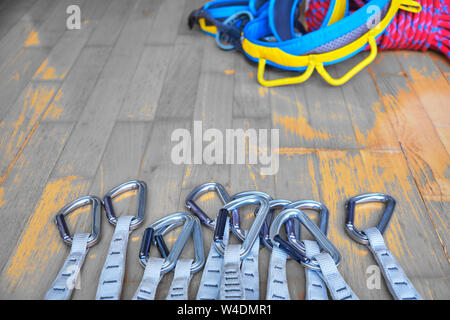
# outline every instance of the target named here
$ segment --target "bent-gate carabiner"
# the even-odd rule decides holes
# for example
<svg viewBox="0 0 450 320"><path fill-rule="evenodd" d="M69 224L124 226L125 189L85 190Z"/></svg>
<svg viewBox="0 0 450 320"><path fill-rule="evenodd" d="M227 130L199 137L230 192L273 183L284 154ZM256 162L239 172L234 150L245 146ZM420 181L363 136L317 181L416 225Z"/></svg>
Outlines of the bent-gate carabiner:
<svg viewBox="0 0 450 320"><path fill-rule="evenodd" d="M223 204L227 203L231 200L229 195L225 188L221 184L214 182L210 182L198 186L190 192L186 198L185 204L187 208L199 218L201 222L211 229L215 229L215 220L209 218L207 214L196 204L195 200L205 193L213 192L213 191L217 193Z"/></svg>
<svg viewBox="0 0 450 320"><path fill-rule="evenodd" d="M98 242L100 235L101 199L91 196L86 196L75 200L62 208L57 214L54 220L57 226L61 236L64 242L71 244L71 250L51 287L48 291L45 297L46 300L65 300L70 299L77 279L85 259L88 249L93 246ZM65 221L66 216L77 209L87 205L91 205L92 225L92 229L90 234L86 233L77 233L72 237Z"/></svg>

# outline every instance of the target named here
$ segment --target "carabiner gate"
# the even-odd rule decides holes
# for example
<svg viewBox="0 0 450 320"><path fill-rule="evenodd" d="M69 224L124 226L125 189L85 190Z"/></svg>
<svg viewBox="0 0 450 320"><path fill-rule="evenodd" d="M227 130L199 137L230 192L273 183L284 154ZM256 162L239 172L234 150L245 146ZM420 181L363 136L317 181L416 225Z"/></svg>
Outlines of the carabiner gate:
<svg viewBox="0 0 450 320"><path fill-rule="evenodd" d="M87 246L89 248L96 244L98 242L100 233L100 221L102 204L101 200L97 197L93 196L84 196L73 201L62 208L56 215L54 221L58 228L60 234L62 238L65 243L72 244L73 238L70 234L68 227L65 221L65 217L75 210L88 205L92 206L91 210L92 218L92 226L91 233L88 239Z"/></svg>

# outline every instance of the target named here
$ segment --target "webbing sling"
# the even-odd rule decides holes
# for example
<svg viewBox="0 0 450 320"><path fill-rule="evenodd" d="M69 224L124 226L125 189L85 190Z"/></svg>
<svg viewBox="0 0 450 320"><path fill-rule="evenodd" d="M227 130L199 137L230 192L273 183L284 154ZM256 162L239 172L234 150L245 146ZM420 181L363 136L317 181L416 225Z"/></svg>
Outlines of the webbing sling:
<svg viewBox="0 0 450 320"><path fill-rule="evenodd" d="M74 235L71 250L65 261L63 266L45 297L46 300L66 300L70 298L72 294L72 291L78 278L79 273L83 264L86 254L88 250L87 245L89 234L85 233L78 233Z"/></svg>
<svg viewBox="0 0 450 320"><path fill-rule="evenodd" d="M266 37L280 34L280 30L290 30L293 23L291 16L281 20L275 11L283 0L270 0L269 8L266 13L248 23L244 28L242 44L242 49L248 58L258 63L258 81L264 86L268 87L301 83L309 79L315 69L330 85L341 85L350 79L374 60L377 54L376 38L380 36L400 9L418 13L421 9L420 4L412 0L372 0L363 7L349 15L344 17L348 0L336 0L336 6L330 9L335 10L336 16L328 25L315 31L296 37L290 32L282 32L286 36L279 38L283 41L267 42ZM325 70L325 66L337 63L347 59L363 50L368 44L370 48L370 54L358 64L340 78L334 78ZM266 80L264 76L266 64L282 69L294 71L305 71L301 75L284 79ZM368 9L378 7L380 16L374 16L374 11ZM291 12L295 9L297 2L291 0L292 5ZM274 19L281 23L273 23ZM378 22L371 25L370 21Z"/></svg>
<svg viewBox="0 0 450 320"><path fill-rule="evenodd" d="M212 242L206 263L203 271L202 276L196 298L198 300L214 300L218 299L220 290L220 286L224 261L224 257L218 253L215 247L214 242ZM228 245L229 235L229 220L228 217L225 225L224 238L223 240L226 245Z"/></svg>
<svg viewBox="0 0 450 320"><path fill-rule="evenodd" d="M184 213L176 213L163 218L151 224L151 226L144 231L139 254L139 263L145 268L142 279L133 297L133 300L154 300L157 288L160 281L163 276L174 268L177 260L181 253L184 246L192 231L194 221L191 215ZM167 252L163 246L157 246L163 258L150 257L150 250L153 242L155 242L154 235L155 231L161 230L160 236L182 223L183 227L171 252Z"/></svg>
<svg viewBox="0 0 450 320"><path fill-rule="evenodd" d="M193 274L201 270L205 262L202 231L199 219L187 213L175 213L159 220L146 229L141 246L140 255L140 263L145 267L144 276L134 296L134 300L150 300L154 299L155 293L160 280L165 274L175 268L175 274L166 299L169 300L184 300L188 299L188 292L189 284ZM178 237L171 251L168 250L163 239L163 234L180 225L183 224L183 228ZM193 235L194 245L195 259L179 259L180 256L191 234ZM150 248L152 242L156 242L163 259L150 257Z"/></svg>
<svg viewBox="0 0 450 320"><path fill-rule="evenodd" d="M61 236L66 243L71 244L71 250L57 276L45 296L45 300L66 300L71 298L74 288L87 253L88 249L97 243L100 234L101 208L101 200L96 197L89 196L79 198L65 206L58 212L55 218L55 222ZM77 233L71 237L66 223L64 217L77 209L87 205L91 205L92 225L92 229L91 234L85 233Z"/></svg>
<svg viewBox="0 0 450 320"><path fill-rule="evenodd" d="M277 246L273 246L269 265L267 285L266 300L290 300L290 296L288 288L286 269L287 254Z"/></svg>
<svg viewBox="0 0 450 320"><path fill-rule="evenodd" d="M105 195L104 204L108 219L111 224L115 225L115 229L104 265L100 277L96 297L97 300L116 300L120 299L125 271L125 266L128 241L130 233L140 225L143 221L145 214L147 192L147 188L145 183L141 181L129 181L114 188ZM138 189L138 211L136 216L121 216L117 219L112 202L112 198L135 189Z"/></svg>
<svg viewBox="0 0 450 320"><path fill-rule="evenodd" d="M317 272L308 268L305 268L306 286L306 300L328 300L328 297L325 284ZM321 203L313 200L300 200L302 201L297 201L285 206L285 209L294 208L304 210L315 211L319 216L319 220L318 227L324 235L327 235L329 215L329 212L327 207ZM321 251L316 241L309 240L299 241L296 238L290 237L289 241L295 245L298 250L308 258L311 259ZM299 235L300 231L298 231Z"/></svg>
<svg viewBox="0 0 450 320"><path fill-rule="evenodd" d="M365 229L364 232L368 238L370 243L369 248L373 254L380 268L388 286L389 290L395 299L400 300L423 300L407 277L402 269L395 260L392 253L387 248L381 234L377 228L373 227L374 228Z"/></svg>
<svg viewBox="0 0 450 320"><path fill-rule="evenodd" d="M341 257L338 251L322 232L310 219L306 214L299 209L293 208L284 209L275 219L270 230L270 235L273 243L278 246L290 256L302 264L306 268L313 270L320 276L327 286L330 293L333 299L345 300L349 299L354 300L358 299L340 274L337 268L341 261ZM290 219L295 219L301 223L312 234L320 249L321 253L315 255L311 258L309 258L299 250L296 246L280 237L279 232L282 224Z"/></svg>
<svg viewBox="0 0 450 320"><path fill-rule="evenodd" d="M393 297L398 300L421 300L421 297L407 277L402 269L395 260L392 254L386 246L382 235L385 231L389 223L395 208L396 201L388 195L380 193L369 193L360 195L353 197L346 202L346 222L345 227L348 234L356 241L361 244L367 245L374 256L380 268L385 279L389 290ZM385 206L383 214L377 226L360 231L354 224L356 204L370 203L371 202L382 202Z"/></svg>
<svg viewBox="0 0 450 320"><path fill-rule="evenodd" d="M259 286L257 257L259 250L259 232L267 217L269 207L269 203L266 198L256 195L248 195L236 199L226 204L220 211L216 221L216 227L214 237L216 249L220 255L224 255L224 261L221 281L219 299L246 299L246 290L250 299L257 299L259 296ZM249 204L254 204L259 205L258 213L250 229L247 233L242 245L225 245L223 240L226 223L229 212ZM241 260L245 271L245 282L241 272Z"/></svg>

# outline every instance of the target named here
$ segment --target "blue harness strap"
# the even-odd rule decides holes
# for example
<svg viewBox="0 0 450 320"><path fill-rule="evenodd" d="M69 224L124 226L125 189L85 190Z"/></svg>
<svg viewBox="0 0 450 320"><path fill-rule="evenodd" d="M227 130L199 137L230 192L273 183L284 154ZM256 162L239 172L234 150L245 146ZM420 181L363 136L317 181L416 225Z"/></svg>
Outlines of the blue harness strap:
<svg viewBox="0 0 450 320"><path fill-rule="evenodd" d="M239 0L215 0L208 3L201 8L192 12L188 19L188 26L192 29L196 23L200 25L200 19L203 19L205 24L209 26L215 26L215 28L209 29L201 27L202 31L211 36L216 37L216 41L219 47L225 50L240 49L240 37L243 29L247 23L267 10L269 4L268 0L249 0L245 1Z"/></svg>
<svg viewBox="0 0 450 320"><path fill-rule="evenodd" d="M269 19L269 23L273 33L277 41L283 41L291 39L295 37L295 14L297 10L300 0L275 0L270 2L268 12Z"/></svg>
<svg viewBox="0 0 450 320"><path fill-rule="evenodd" d="M336 7L336 0L330 6L327 19L319 30L296 37L292 35L293 25L295 21L293 13L298 4L298 1L292 0L270 0L268 12L249 22L244 29L244 38L249 41L259 46L271 48L277 48L290 55L297 56L312 54L325 53L340 48L357 39L361 36L369 31L367 22L373 15L368 8L370 6L376 6L380 8L381 19L384 17L389 7L390 0L372 0L359 10L328 26L328 22L333 11ZM274 66L281 69L297 71L303 71L307 67L292 67L281 65L267 59L267 64ZM356 54L363 49L363 47L344 58L323 64L329 64L336 63L340 61ZM258 61L260 59L244 51L248 58L254 61ZM273 42L264 41L266 38L273 36L279 41ZM285 4L289 2L293 6L290 8ZM290 18L285 19L288 13ZM278 4L283 2L283 6Z"/></svg>

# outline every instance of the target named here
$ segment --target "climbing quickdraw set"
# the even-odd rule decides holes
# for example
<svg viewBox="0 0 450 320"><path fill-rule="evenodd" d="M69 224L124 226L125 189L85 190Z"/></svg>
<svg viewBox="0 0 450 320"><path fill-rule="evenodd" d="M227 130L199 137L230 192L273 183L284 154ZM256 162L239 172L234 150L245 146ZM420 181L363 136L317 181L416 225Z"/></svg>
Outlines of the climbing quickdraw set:
<svg viewBox="0 0 450 320"><path fill-rule="evenodd" d="M330 297L337 300L354 300L359 299L339 272L338 267L343 261L339 251L327 237L328 223L330 214L325 204L312 200L292 201L273 198L262 191L247 191L230 196L221 184L210 182L196 188L186 197L186 206L193 214L186 212L173 213L153 223L144 231L137 261L144 267L142 279L135 292L133 300L153 300L160 281L166 273L174 270L174 275L166 300L188 300L189 285L192 276L203 269L202 275L196 298L200 300L260 300L259 263L259 250L264 247L271 251L267 283L266 300L290 300L286 269L287 259L293 259L304 266L306 278L306 300L326 300ZM100 240L101 211L104 206L108 221L115 226L107 256L101 272L96 295L97 300L120 300L125 270L129 234L144 222L147 196L147 185L141 181L129 181L114 188L105 195L103 201L94 196L82 197L65 206L57 214L55 220L63 241L71 245L71 250L55 280L46 295L45 299L58 300L70 299L88 250ZM379 265L393 298L401 300L417 300L421 298L385 244L383 237L395 207L395 199L380 192L355 196L348 200L345 207L346 213L345 229L353 240L369 247ZM356 205L369 202L381 202L385 205L383 216L377 226L360 231L354 224ZM77 233L72 237L65 222L64 217L78 208L91 205L92 233ZM113 204L113 199L122 194L136 189L139 200L136 216L117 216ZM199 197L210 192L216 192L223 203L215 219L211 219L196 203ZM247 231L242 228L239 214L243 206L256 205L253 222ZM206 262L202 229L202 224L215 231ZM167 247L163 235L179 226L181 229L171 250ZM181 258L182 251L192 236L194 247L194 258ZM305 214L305 210L317 212L319 220L318 226ZM310 232L315 240L304 240L301 236L302 225ZM152 244L156 245L162 257L151 257L150 252ZM233 235L241 244L232 244L230 239Z"/></svg>
<svg viewBox="0 0 450 320"><path fill-rule="evenodd" d="M216 0L208 3L200 9L193 11L189 18L189 26L192 28L196 22L202 31L215 37L220 48L228 50L235 48L243 52L246 57L258 64L257 79L261 85L269 87L301 83L307 81L316 70L325 81L334 86L342 85L375 60L379 45L382 50L396 48L403 49L424 50L431 48L442 52L449 58L450 15L445 1L437 1L417 0L310 0L306 5L306 19L303 20L301 0L250 0L246 1ZM370 54L341 77L335 78L327 71L326 67L346 60L364 50L369 50ZM265 76L267 65L279 69L302 73L298 76L269 80ZM422 3L425 4L427 14L421 14ZM305 26L300 21L306 20Z"/></svg>

